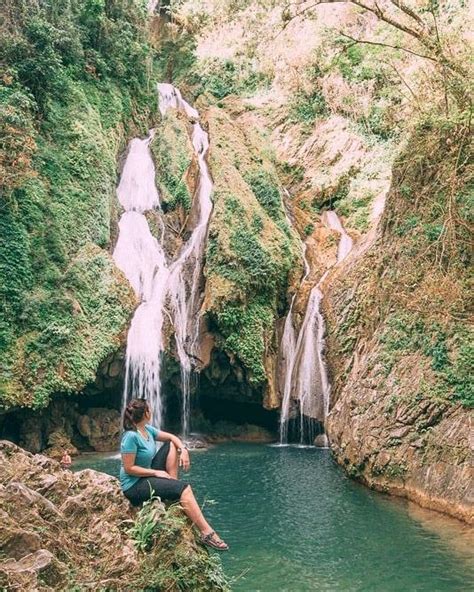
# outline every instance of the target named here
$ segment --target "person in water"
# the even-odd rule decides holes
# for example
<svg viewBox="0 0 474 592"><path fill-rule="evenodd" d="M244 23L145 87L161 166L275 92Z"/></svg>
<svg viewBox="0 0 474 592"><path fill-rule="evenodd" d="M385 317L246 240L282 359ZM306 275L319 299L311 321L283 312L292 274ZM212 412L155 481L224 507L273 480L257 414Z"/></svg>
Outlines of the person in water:
<svg viewBox="0 0 474 592"><path fill-rule="evenodd" d="M188 470L190 466L189 452L177 436L158 429L149 424L151 417L150 407L145 399L133 399L128 404L124 412L123 423L124 430L121 442L121 453L122 463L120 471L120 481L122 490L126 498L136 507L154 496L159 496L163 501L179 501L184 511L201 533L201 542L219 550L227 550L228 546L213 530L204 517L189 484L178 480L178 467ZM156 453L156 441L165 442Z"/></svg>
<svg viewBox="0 0 474 592"><path fill-rule="evenodd" d="M71 456L70 458L69 451L65 449L61 458L60 463L61 467L64 469L68 469L71 467L72 463Z"/></svg>

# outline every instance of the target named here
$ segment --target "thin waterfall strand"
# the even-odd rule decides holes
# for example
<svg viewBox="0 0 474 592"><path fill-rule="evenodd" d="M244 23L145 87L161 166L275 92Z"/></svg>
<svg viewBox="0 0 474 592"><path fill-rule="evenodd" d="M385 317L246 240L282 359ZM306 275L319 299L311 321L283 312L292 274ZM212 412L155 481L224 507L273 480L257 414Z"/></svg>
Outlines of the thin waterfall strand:
<svg viewBox="0 0 474 592"><path fill-rule="evenodd" d="M319 420L323 425L329 411L330 387L324 356L325 339L324 341L325 328L324 319L320 311L323 295L320 288L328 273L328 269L311 291L304 318L294 346L296 331L293 324L292 313L295 295L292 299L290 309L285 322L280 348L285 357L283 368L283 394L280 418L280 444L287 444L291 399L299 400L300 430L300 443L304 444L307 434L312 441L312 434L310 426L306 427L306 422L311 423L311 418ZM352 248L352 240L345 231L336 213L331 211L323 214L323 223L340 234L340 240L338 246L337 265L344 260ZM303 281L307 278L309 271L305 257L306 272Z"/></svg>

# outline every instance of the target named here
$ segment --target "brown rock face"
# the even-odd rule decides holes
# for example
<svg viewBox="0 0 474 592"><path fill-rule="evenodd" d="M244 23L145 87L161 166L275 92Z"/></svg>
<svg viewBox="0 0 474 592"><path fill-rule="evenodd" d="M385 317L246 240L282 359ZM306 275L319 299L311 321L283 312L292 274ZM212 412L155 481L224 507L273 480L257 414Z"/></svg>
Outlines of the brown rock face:
<svg viewBox="0 0 474 592"><path fill-rule="evenodd" d="M464 137L452 131L447 141L438 132L415 135L394 167L394 177L378 236L357 254L327 289L324 304L328 330L328 359L333 386L332 405L327 424L331 444L337 460L353 475L372 487L411 499L423 506L444 512L470 523L474 522L473 495L472 445L469 441L472 430L472 385L466 360L473 343L469 336L467 278L462 227L447 241L442 235L437 238L444 258L437 255L433 239L427 232L434 223L448 226L446 197L454 186L459 195L467 174L456 164ZM430 175L419 175L422 168L430 171Z"/></svg>
<svg viewBox="0 0 474 592"><path fill-rule="evenodd" d="M173 517L173 542L161 540L159 522L165 527L168 515L160 501L152 505L157 531L151 538L146 553L140 553L135 546L129 530L138 519L120 490L117 479L96 471L86 470L76 473L61 469L57 462L41 455L33 455L7 441L0 441L0 518L2 526L0 533L0 589L22 592L82 589L133 590L141 590L150 585L155 589L179 590L179 576L174 573L172 568L166 576L166 588L161 588L162 581L154 583L149 579L159 566L175 564L191 571L189 575L202 583L202 590L227 591L225 584L214 587L201 572L208 555L202 547L197 546L195 537L187 522L180 516Z"/></svg>
<svg viewBox="0 0 474 592"><path fill-rule="evenodd" d="M74 455L78 454L78 450L71 442L70 438L64 429L58 429L52 432L51 432L48 438L48 447L45 451L45 455L46 454L52 458L59 459L62 457L63 453L67 450L70 455Z"/></svg>
<svg viewBox="0 0 474 592"><path fill-rule="evenodd" d="M97 408L93 408L88 411L87 415L80 415L77 421L77 426L80 433L88 442L93 449L101 452L117 450L120 436L120 413L113 409Z"/></svg>
<svg viewBox="0 0 474 592"><path fill-rule="evenodd" d="M472 429L469 414L459 406L455 407L427 400L410 403L393 403L409 385L402 384L390 390L382 390L376 369L370 369L374 351L357 361L329 416L328 427L332 447L337 460L353 475L373 488L406 497L426 507L447 513L470 523L474 522L474 510L472 494L473 473L470 461L471 453L468 438ZM406 379L416 379L416 372L414 368Z"/></svg>

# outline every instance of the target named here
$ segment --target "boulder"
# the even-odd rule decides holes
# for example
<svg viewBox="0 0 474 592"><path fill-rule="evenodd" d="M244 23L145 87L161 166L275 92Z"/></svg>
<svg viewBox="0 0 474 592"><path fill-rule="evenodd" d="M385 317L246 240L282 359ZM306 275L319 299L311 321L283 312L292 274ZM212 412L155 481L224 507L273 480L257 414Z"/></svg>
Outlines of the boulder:
<svg viewBox="0 0 474 592"><path fill-rule="evenodd" d="M77 423L77 427L80 433L94 450L101 452L117 450L121 431L121 417L119 412L115 409L99 408L91 408L86 415L79 416Z"/></svg>
<svg viewBox="0 0 474 592"><path fill-rule="evenodd" d="M314 446L320 448L324 448L328 447L328 440L326 435L324 434L320 434L315 438L314 442Z"/></svg>
<svg viewBox="0 0 474 592"><path fill-rule="evenodd" d="M182 589L179 573L181 567L189 573L189 579L202 583L196 589L224 592L228 590L226 585L214 585L213 581L223 581L219 566L211 565L202 570L209 556L206 549L198 545L196 537L183 514L171 516L158 499L150 505L154 517L164 525L150 534L146 553L138 551L133 532L141 532L134 522L142 520L122 494L116 478L89 469L74 473L62 470L59 463L45 456L32 454L7 441L0 441L0 519L2 526L0 533L0 589L22 592L90 589L116 591L145 589L150 583L150 573L157 579L152 589L164 589L174 592ZM182 512L178 507L172 512ZM163 540L167 536L173 540Z"/></svg>
<svg viewBox="0 0 474 592"><path fill-rule="evenodd" d="M52 458L60 460L65 450L67 450L70 455L78 455L78 450L72 443L70 438L64 429L57 429L50 433L48 437L48 447L45 451L45 453Z"/></svg>

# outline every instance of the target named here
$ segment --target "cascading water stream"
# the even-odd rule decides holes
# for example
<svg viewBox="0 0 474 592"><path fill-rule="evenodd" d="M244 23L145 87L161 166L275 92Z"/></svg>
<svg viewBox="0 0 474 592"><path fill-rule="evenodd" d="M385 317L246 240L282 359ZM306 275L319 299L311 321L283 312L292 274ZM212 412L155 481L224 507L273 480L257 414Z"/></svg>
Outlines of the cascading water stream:
<svg viewBox="0 0 474 592"><path fill-rule="evenodd" d="M289 311L285 320L284 328L281 342L280 351L282 352L281 371L284 378L283 383L283 394L280 419L280 443L287 443L288 437L288 424L291 399L293 370L296 357L297 345L297 336L293 321L293 308L297 294L296 292L292 298L290 305ZM302 247L302 254L304 265L304 273L301 283L302 285L310 273L310 268L306 256L307 245L303 242Z"/></svg>
<svg viewBox="0 0 474 592"><path fill-rule="evenodd" d="M149 147L154 134L152 130L146 139L132 139L117 192L118 198L125 211L119 222L120 233L114 253L116 264L123 271L141 302L134 314L127 338L126 367L123 401L124 406L131 395L148 399L152 404L154 424L160 427L162 419L161 376L161 361L165 346L163 331L165 316L169 317L174 327L178 356L180 360L183 397L182 424L183 435L187 437L189 430L189 404L192 361L196 356L199 328L199 286L202 273L202 264L209 220L212 210L212 183L205 158L209 147L208 135L196 121L199 117L198 112L182 99L179 90L168 84L158 84L160 112L164 116L169 108L182 110L193 123L192 143L198 159L199 173L198 188L192 205L199 217L189 239L174 262L168 265L162 245L164 240L164 220L160 214L161 242L152 236L144 212L153 209L161 210L158 192L155 185L155 169Z"/></svg>
<svg viewBox="0 0 474 592"><path fill-rule="evenodd" d="M340 240L338 246L337 264L338 263L342 262L347 256L352 249L353 245L353 239L348 235L335 211L330 210L323 213L322 220L331 230L334 230L340 234Z"/></svg>
<svg viewBox="0 0 474 592"><path fill-rule="evenodd" d="M154 423L160 426L162 411L160 392L160 367L163 348L163 305L168 272L166 258L161 245L151 233L143 212L160 207L159 195L155 185L155 169L149 148L153 135L153 130L146 139L132 139L117 191L118 198L125 211L119 222L119 236L113 255L117 266L123 271L141 302L134 315L127 338L126 365L123 406L132 392L152 401Z"/></svg>
<svg viewBox="0 0 474 592"><path fill-rule="evenodd" d="M282 372L284 379L282 405L280 419L280 444L287 444L291 399L299 399L300 431L300 443L304 444L307 431L310 440L314 439L310 425L305 429L306 420L311 425L311 419L315 419L324 424L329 410L330 387L324 357L324 336L325 330L324 319L320 311L320 307L323 296L320 288L328 273L328 269L311 291L303 321L297 337L292 317L292 312L295 296L293 296L289 312L286 319L280 348L285 357ZM332 211L323 213L323 223L340 234L341 238L338 247L337 263L341 262L348 254L352 248L352 240L345 231L336 213ZM306 272L302 284L306 279L309 273L307 261L304 256ZM327 445L326 437L323 445Z"/></svg>
<svg viewBox="0 0 474 592"><path fill-rule="evenodd" d="M170 272L169 291L174 317L175 336L181 371L182 399L182 430L184 437L188 436L189 430L190 402L192 362L197 356L197 350L200 324L199 311L200 307L199 294L199 286L202 270L202 265L209 220L212 210L211 194L213 186L205 159L209 146L207 133L202 129L199 123L194 123L193 144L198 156L198 160L200 175L197 196L197 205L199 213L199 218L195 229L178 259L171 267Z"/></svg>

